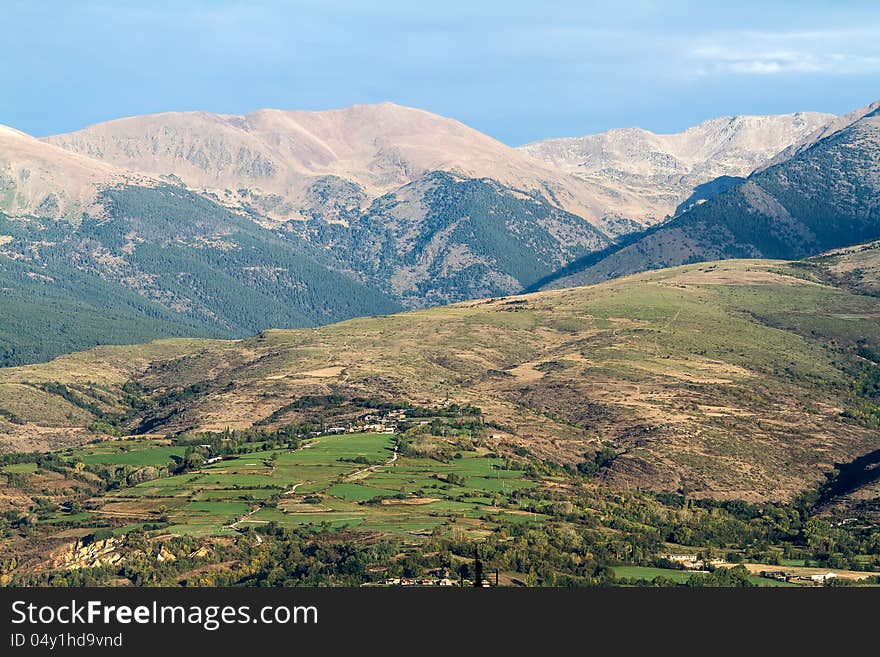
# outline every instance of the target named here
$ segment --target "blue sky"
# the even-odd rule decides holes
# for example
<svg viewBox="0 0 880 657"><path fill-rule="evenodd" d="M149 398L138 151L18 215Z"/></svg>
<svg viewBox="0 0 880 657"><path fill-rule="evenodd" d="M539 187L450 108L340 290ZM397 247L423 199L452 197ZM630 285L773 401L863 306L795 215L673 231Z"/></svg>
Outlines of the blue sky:
<svg viewBox="0 0 880 657"><path fill-rule="evenodd" d="M162 111L199 109L236 114L262 108L321 109L389 100L451 116L512 145L546 137L585 134L634 124L656 131L676 131L712 116L815 110L843 113L880 98L880 2L752 1L702 2L627 0L612 2L411 0L407 1L239 1L4 0L2 11L3 54L0 60L0 122L39 136L70 130L116 117Z"/></svg>

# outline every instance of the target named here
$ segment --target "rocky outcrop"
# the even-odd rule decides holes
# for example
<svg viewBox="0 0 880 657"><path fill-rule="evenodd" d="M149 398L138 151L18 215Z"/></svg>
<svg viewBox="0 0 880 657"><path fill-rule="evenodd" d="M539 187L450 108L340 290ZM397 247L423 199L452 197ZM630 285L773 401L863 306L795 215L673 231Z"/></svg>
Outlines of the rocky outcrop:
<svg viewBox="0 0 880 657"><path fill-rule="evenodd" d="M80 539L57 552L50 560L50 569L71 569L88 568L112 565L121 562L124 558L120 551L125 542L125 537L111 537L91 542Z"/></svg>

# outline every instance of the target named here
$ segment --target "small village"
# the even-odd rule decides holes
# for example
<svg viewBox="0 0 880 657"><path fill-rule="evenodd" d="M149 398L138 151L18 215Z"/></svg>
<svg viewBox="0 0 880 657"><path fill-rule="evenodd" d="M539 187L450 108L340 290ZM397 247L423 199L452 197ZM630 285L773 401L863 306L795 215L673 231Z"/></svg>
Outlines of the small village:
<svg viewBox="0 0 880 657"><path fill-rule="evenodd" d="M394 434L399 432L402 423L407 420L406 410L398 409L380 413L369 413L359 417L356 421L344 426L334 426L326 428L322 433L326 434L361 433ZM313 431L311 435L322 435L321 431ZM428 425L428 421L422 421L418 424Z"/></svg>
<svg viewBox="0 0 880 657"><path fill-rule="evenodd" d="M417 417L409 417L406 407L388 410L369 412L361 415L347 423L343 423L310 432L309 435L315 437L322 435L365 433L387 434L391 435L402 432L415 426L426 426L430 424L432 418L421 415ZM449 399L443 400L434 400L430 405L423 408L422 413L426 409L436 411L438 416L446 416L451 405Z"/></svg>

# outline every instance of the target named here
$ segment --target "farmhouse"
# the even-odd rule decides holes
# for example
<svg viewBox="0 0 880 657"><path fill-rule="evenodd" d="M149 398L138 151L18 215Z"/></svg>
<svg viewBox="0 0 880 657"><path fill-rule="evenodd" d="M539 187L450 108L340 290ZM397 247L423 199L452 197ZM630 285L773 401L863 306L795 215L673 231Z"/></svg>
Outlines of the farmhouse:
<svg viewBox="0 0 880 657"><path fill-rule="evenodd" d="M787 582L790 578L784 571L778 570L771 571L760 571L758 576L779 581Z"/></svg>
<svg viewBox="0 0 880 657"><path fill-rule="evenodd" d="M384 424L366 424L361 427L361 431L368 432L383 434L395 434L395 428Z"/></svg>

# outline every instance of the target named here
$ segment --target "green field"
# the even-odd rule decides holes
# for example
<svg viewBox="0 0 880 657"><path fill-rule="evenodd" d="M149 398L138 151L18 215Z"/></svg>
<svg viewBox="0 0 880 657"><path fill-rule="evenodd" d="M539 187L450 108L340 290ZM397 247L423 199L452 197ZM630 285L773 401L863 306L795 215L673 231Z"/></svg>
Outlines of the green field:
<svg viewBox="0 0 880 657"><path fill-rule="evenodd" d="M343 500L357 502L373 499L377 497L395 495L400 491L386 488L384 489L352 483L342 483L333 486L325 491L330 495Z"/></svg>
<svg viewBox="0 0 880 657"><path fill-rule="evenodd" d="M659 577L679 583L686 583L695 573L691 571L642 566L614 566L613 570L616 576L620 579L651 581ZM756 576L751 576L747 578L750 583L756 586L767 587L793 587L798 585L788 582L784 582Z"/></svg>
<svg viewBox="0 0 880 657"><path fill-rule="evenodd" d="M324 436L306 442L298 449L262 450L214 463L195 471L150 480L109 493L103 499L103 513L139 521L166 516L172 533L190 533L198 536L227 534L233 530L274 522L286 527L357 528L383 533L428 532L440 526L480 519L485 522L526 523L542 522L546 516L517 512L517 503L506 496L539 486L518 470L504 469L504 461L472 451L459 452L461 457L444 462L426 458L394 457L394 435L365 433ZM84 463L136 467L162 465L174 457L181 458L186 450L150 441L127 440L98 443L68 452L71 458ZM510 511L491 505L508 504Z"/></svg>
<svg viewBox="0 0 880 657"><path fill-rule="evenodd" d="M22 463L18 464L14 464L5 466L0 469L0 471L13 474L33 474L36 470L38 466L34 463Z"/></svg>
<svg viewBox="0 0 880 657"><path fill-rule="evenodd" d="M653 567L639 566L614 566L613 570L616 576L620 579L642 580L651 581L656 578L660 577L671 580L678 583L685 583L694 573L688 571Z"/></svg>
<svg viewBox="0 0 880 657"><path fill-rule="evenodd" d="M147 466L164 466L174 461L174 457L181 458L186 448L151 445L126 445L120 447L96 448L85 450L77 454L78 459L87 464L122 465Z"/></svg>

